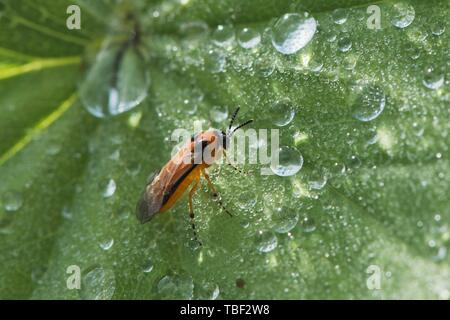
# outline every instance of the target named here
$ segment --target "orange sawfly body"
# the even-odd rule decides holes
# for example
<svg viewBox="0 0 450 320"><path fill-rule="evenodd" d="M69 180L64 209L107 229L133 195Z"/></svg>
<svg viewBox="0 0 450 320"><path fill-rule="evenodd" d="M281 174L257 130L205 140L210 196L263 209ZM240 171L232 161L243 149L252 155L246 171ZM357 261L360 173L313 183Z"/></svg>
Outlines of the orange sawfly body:
<svg viewBox="0 0 450 320"><path fill-rule="evenodd" d="M188 143L178 151L160 171L149 179L146 187L137 205L136 212L137 217L141 223L145 223L149 221L158 213L164 212L170 209L174 205L190 186L192 186L189 193L189 211L195 238L197 238L194 221L194 214L192 202L192 198L198 187L201 176L205 177L209 187L213 193L213 197L218 198L218 194L209 177L205 169L220 157L225 151L230 142L231 135L238 129L252 122L252 119L238 126L232 130L232 125L239 109L238 107L233 114L227 132L216 129L210 129L194 135ZM204 149L209 149L211 157L208 161L204 161L203 156ZM229 212L223 205L220 199L218 199L219 205L231 216Z"/></svg>

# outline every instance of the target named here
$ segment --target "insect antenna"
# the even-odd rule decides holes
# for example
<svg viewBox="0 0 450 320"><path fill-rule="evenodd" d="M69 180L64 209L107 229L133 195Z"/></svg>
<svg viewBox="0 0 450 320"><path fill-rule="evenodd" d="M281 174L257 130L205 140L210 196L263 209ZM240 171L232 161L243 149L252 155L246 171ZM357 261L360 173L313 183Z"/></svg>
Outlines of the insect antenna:
<svg viewBox="0 0 450 320"><path fill-rule="evenodd" d="M230 131L236 117L238 112L240 109L240 107L237 107L237 108L232 115L228 129L228 131Z"/></svg>
<svg viewBox="0 0 450 320"><path fill-rule="evenodd" d="M233 131L228 135L231 135L237 130L253 122L253 119L251 119L247 121L242 124L241 124L237 127L233 129Z"/></svg>

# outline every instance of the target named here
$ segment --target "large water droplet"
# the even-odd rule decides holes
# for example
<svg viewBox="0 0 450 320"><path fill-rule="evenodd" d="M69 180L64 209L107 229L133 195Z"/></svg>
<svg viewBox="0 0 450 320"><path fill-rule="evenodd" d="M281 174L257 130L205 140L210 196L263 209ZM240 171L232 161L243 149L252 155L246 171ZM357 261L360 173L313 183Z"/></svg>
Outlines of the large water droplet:
<svg viewBox="0 0 450 320"><path fill-rule="evenodd" d="M216 45L223 46L229 46L233 43L235 36L234 30L232 26L228 25L218 25L216 29L213 31L212 36L212 40Z"/></svg>
<svg viewBox="0 0 450 320"><path fill-rule="evenodd" d="M295 111L293 106L289 99L282 99L284 100L277 101L271 105L270 111L270 115L274 124L281 127L281 126L285 126L290 123L293 119L295 115Z"/></svg>
<svg viewBox="0 0 450 320"><path fill-rule="evenodd" d="M22 194L16 191L9 191L5 193L4 192L2 199L3 205L5 210L11 212L19 210L22 207L23 203L23 199Z"/></svg>
<svg viewBox="0 0 450 320"><path fill-rule="evenodd" d="M115 179L109 179L104 189L103 193L103 197L108 198L112 196L115 193L116 189L116 184L114 180Z"/></svg>
<svg viewBox="0 0 450 320"><path fill-rule="evenodd" d="M112 298L114 294L115 290L116 283L115 276L113 271L109 269L105 269L101 267L96 267L87 273L83 279L80 294L82 299L91 300L107 300Z"/></svg>
<svg viewBox="0 0 450 320"><path fill-rule="evenodd" d="M373 120L379 116L384 109L386 101L385 95L383 90L377 85L363 84L359 85L359 84L352 87L354 96L353 99L352 108L353 116L357 119L365 122Z"/></svg>
<svg viewBox="0 0 450 320"><path fill-rule="evenodd" d="M257 29L251 28L244 28L238 32L238 41L239 45L243 48L248 49L252 48L258 45L261 41L261 36Z"/></svg>
<svg viewBox="0 0 450 320"><path fill-rule="evenodd" d="M444 83L444 73L441 68L436 68L433 66L428 66L425 70L424 76L423 79L423 83L426 87L430 89L435 90L441 87Z"/></svg>
<svg viewBox="0 0 450 320"><path fill-rule="evenodd" d="M317 25L316 20L306 12L302 13L290 13L284 15L277 21L272 30L272 43L276 50L284 54L291 54L295 53L307 45L312 39L316 31Z"/></svg>
<svg viewBox="0 0 450 320"><path fill-rule="evenodd" d="M157 286L158 292L163 299L183 299L185 300L192 299L194 286L193 282L191 277L187 275L175 275L167 275L162 278L159 282Z"/></svg>
<svg viewBox="0 0 450 320"><path fill-rule="evenodd" d="M276 248L278 243L276 235L274 233L267 231L261 231L257 233L256 238L256 242L257 250L261 252L266 253L272 251Z"/></svg>
<svg viewBox="0 0 450 320"><path fill-rule="evenodd" d="M393 25L398 28L405 28L409 26L413 21L415 17L415 11L413 6L405 2L401 2L394 4L392 7L392 12L391 21L392 25Z"/></svg>
<svg viewBox="0 0 450 320"><path fill-rule="evenodd" d="M276 175L281 176L291 176L295 174L302 168L303 162L303 158L300 152L293 148L287 146L283 146L279 148L279 164L271 164L271 169Z"/></svg>
<svg viewBox="0 0 450 320"><path fill-rule="evenodd" d="M137 51L133 48L106 48L99 53L81 85L79 89L81 101L87 110L93 115L100 118L117 115L127 111L133 108L143 101L147 94L147 90L150 83L150 79L143 59Z"/></svg>

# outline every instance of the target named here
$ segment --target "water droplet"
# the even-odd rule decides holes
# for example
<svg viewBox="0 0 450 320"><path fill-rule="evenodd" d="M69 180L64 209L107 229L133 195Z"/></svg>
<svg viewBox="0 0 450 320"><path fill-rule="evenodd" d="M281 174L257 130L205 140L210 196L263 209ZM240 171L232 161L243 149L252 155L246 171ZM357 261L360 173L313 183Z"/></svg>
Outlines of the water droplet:
<svg viewBox="0 0 450 320"><path fill-rule="evenodd" d="M308 181L308 185L310 189L317 190L323 189L326 184L328 179L328 175L321 170L318 170L313 172L310 175L310 180Z"/></svg>
<svg viewBox="0 0 450 320"><path fill-rule="evenodd" d="M338 8L333 11L332 16L333 21L337 24L343 24L347 21L348 17L348 12L346 9Z"/></svg>
<svg viewBox="0 0 450 320"><path fill-rule="evenodd" d="M4 192L2 199L3 205L5 210L11 212L17 211L18 210L22 207L23 203L23 199L22 194L16 191L9 191L5 193Z"/></svg>
<svg viewBox="0 0 450 320"><path fill-rule="evenodd" d="M312 218L303 218L301 222L301 226L304 232L309 233L315 231L316 227L315 222Z"/></svg>
<svg viewBox="0 0 450 320"><path fill-rule="evenodd" d="M261 55L254 61L253 66L256 72L260 75L264 77L268 77L273 74L273 73L275 69L275 65L272 60L268 55Z"/></svg>
<svg viewBox="0 0 450 320"><path fill-rule="evenodd" d="M352 55L347 55L343 60L343 66L346 70L350 70L350 71L355 69L357 62L358 58L356 56Z"/></svg>
<svg viewBox="0 0 450 320"><path fill-rule="evenodd" d="M219 297L220 291L218 285L208 282L204 282L197 286L196 284L195 288L196 294L197 299L202 300L215 300Z"/></svg>
<svg viewBox="0 0 450 320"><path fill-rule="evenodd" d="M126 167L126 171L128 175L135 176L140 172L141 168L141 164L137 161L131 161L127 163Z"/></svg>
<svg viewBox="0 0 450 320"><path fill-rule="evenodd" d="M238 207L242 210L249 210L253 208L256 204L257 202L257 195L250 189L243 189L237 196L236 203Z"/></svg>
<svg viewBox="0 0 450 320"><path fill-rule="evenodd" d="M114 180L113 179L109 179L103 192L103 197L108 198L112 196L115 193L116 189L116 184Z"/></svg>
<svg viewBox="0 0 450 320"><path fill-rule="evenodd" d="M354 95L353 97L352 110L354 118L355 118L361 121L366 122L373 120L379 116L383 111L385 106L386 100L384 92L380 87L376 85L364 84L358 84L354 86L353 85L352 90Z"/></svg>
<svg viewBox="0 0 450 320"><path fill-rule="evenodd" d="M135 49L131 48L125 50L117 48L108 48L101 51L96 58L96 60L89 70L79 89L81 101L87 110L93 115L100 118L117 115L127 111L135 107L145 99L150 81L143 59Z"/></svg>
<svg viewBox="0 0 450 320"><path fill-rule="evenodd" d="M154 266L153 261L152 259L148 259L143 265L142 271L145 273L149 273L153 270Z"/></svg>
<svg viewBox="0 0 450 320"><path fill-rule="evenodd" d="M295 174L302 168L303 162L303 158L300 152L293 148L287 146L283 146L279 148L279 164L275 165L276 164L271 164L271 169L276 175L285 177L286 176L291 176Z"/></svg>
<svg viewBox="0 0 450 320"><path fill-rule="evenodd" d="M215 122L219 123L224 121L227 120L228 116L228 109L227 107L215 106L211 108L210 113L211 119Z"/></svg>
<svg viewBox="0 0 450 320"><path fill-rule="evenodd" d="M251 28L243 28L238 32L238 36L237 37L239 45L243 48L248 49L252 48L258 45L261 41L261 36L257 29Z"/></svg>
<svg viewBox="0 0 450 320"><path fill-rule="evenodd" d="M205 22L201 21L193 21L191 22L186 22L181 24L179 28L180 32L180 33L183 37L183 38L191 41L196 39L200 39L207 35L207 33L209 28L207 24Z"/></svg>
<svg viewBox="0 0 450 320"><path fill-rule="evenodd" d="M226 25L227 26L222 25L218 25L216 29L213 31L212 36L212 40L216 45L224 47L229 46L233 43L235 36L234 30L232 26Z"/></svg>
<svg viewBox="0 0 450 320"><path fill-rule="evenodd" d="M158 292L163 299L181 299L185 300L192 299L194 286L193 281L191 277L187 275L179 275L175 274L173 275L167 275L162 278L159 282L157 286Z"/></svg>
<svg viewBox="0 0 450 320"><path fill-rule="evenodd" d="M345 35L339 39L337 44L340 51L345 53L346 52L350 51L350 50L352 47L352 42L349 36Z"/></svg>
<svg viewBox="0 0 450 320"><path fill-rule="evenodd" d="M266 253L273 251L277 246L278 243L276 235L274 233L267 231L260 231L256 236L256 242L257 250L261 252Z"/></svg>
<svg viewBox="0 0 450 320"><path fill-rule="evenodd" d="M392 7L392 12L391 21L392 25L393 25L398 28L405 28L409 26L413 21L415 17L415 11L413 6L405 2L401 2L394 4Z"/></svg>
<svg viewBox="0 0 450 320"><path fill-rule="evenodd" d="M100 248L104 250L108 250L111 249L114 243L114 239L112 238L108 239L107 239L99 243Z"/></svg>
<svg viewBox="0 0 450 320"><path fill-rule="evenodd" d="M280 233L286 233L292 230L297 224L299 220L299 218L298 214L291 209L289 208L284 208L280 211L273 212L272 220L274 223L274 231Z"/></svg>
<svg viewBox="0 0 450 320"><path fill-rule="evenodd" d="M291 13L283 15L275 24L272 31L272 43L276 50L284 54L291 54L295 53L307 45L312 39L316 31L317 25L316 20L306 12L302 13Z"/></svg>
<svg viewBox="0 0 450 320"><path fill-rule="evenodd" d="M292 104L289 99L282 99L284 100L277 101L271 105L270 111L270 115L274 124L281 127L284 126L288 125L293 119L295 115L295 111Z"/></svg>
<svg viewBox="0 0 450 320"><path fill-rule="evenodd" d="M226 58L225 54L217 50L209 50L207 56L206 56L204 61L205 65L205 69L209 70L212 73L220 73L225 71L226 65Z"/></svg>
<svg viewBox="0 0 450 320"><path fill-rule="evenodd" d="M315 59L311 61L308 66L308 69L312 71L312 72L319 73L322 71L323 67L323 62L319 60Z"/></svg>
<svg viewBox="0 0 450 320"><path fill-rule="evenodd" d="M444 83L444 73L441 68L436 68L432 66L428 66L425 70L424 76L423 79L423 83L426 87L430 89L435 90L441 87Z"/></svg>
<svg viewBox="0 0 450 320"><path fill-rule="evenodd" d="M112 298L114 294L115 290L116 283L115 276L113 271L109 269L105 269L101 267L96 267L87 273L83 279L80 294L82 299L89 300L108 300Z"/></svg>
<svg viewBox="0 0 450 320"><path fill-rule="evenodd" d="M441 21L437 21L433 23L431 29L432 34L438 36L442 35L445 31L446 28L444 23Z"/></svg>

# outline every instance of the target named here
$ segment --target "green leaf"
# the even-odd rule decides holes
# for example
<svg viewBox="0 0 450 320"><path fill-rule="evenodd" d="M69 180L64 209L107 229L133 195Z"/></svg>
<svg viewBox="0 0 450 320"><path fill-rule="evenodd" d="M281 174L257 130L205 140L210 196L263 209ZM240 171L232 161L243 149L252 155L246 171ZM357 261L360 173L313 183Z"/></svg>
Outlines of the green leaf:
<svg viewBox="0 0 450 320"><path fill-rule="evenodd" d="M411 15L398 16L399 6L390 1L379 1L381 30L367 28L369 1L201 0L179 1L22 1L2 0L0 8L0 298L63 299L321 299L382 299L405 298L448 299L450 295L450 209L449 142L448 2L443 0L403 2L414 8L414 20L408 25ZM303 167L293 176L261 175L262 164L243 166L244 176L226 165L215 165L208 170L232 218L213 200L204 180L194 198L197 232L204 246L196 248L189 220L187 194L169 211L141 226L135 216L135 207L148 176L166 164L175 145L170 139L172 131L181 127L193 132L195 119L210 127L224 128L229 122L216 116L218 111L230 113L239 105L239 122L252 118L254 129L280 129L280 144L303 155ZM97 94L107 94L108 84L120 83L120 92L142 99L149 73L152 80L145 99L130 111L104 118L95 118L78 94L87 76L111 43L120 48L133 47L133 58L119 67L121 59L107 72ZM317 30L309 44L289 56L281 54L271 44L271 32L281 15L306 11L317 21ZM66 29L67 7L75 2L82 11L81 30ZM262 42L247 50L239 44L242 27L260 33ZM81 271L81 289L68 289L69 266L78 266ZM236 36L218 46L216 29L219 24L231 29ZM380 290L370 290L370 285L379 274ZM273 123L278 120L290 123L280 127Z"/></svg>

